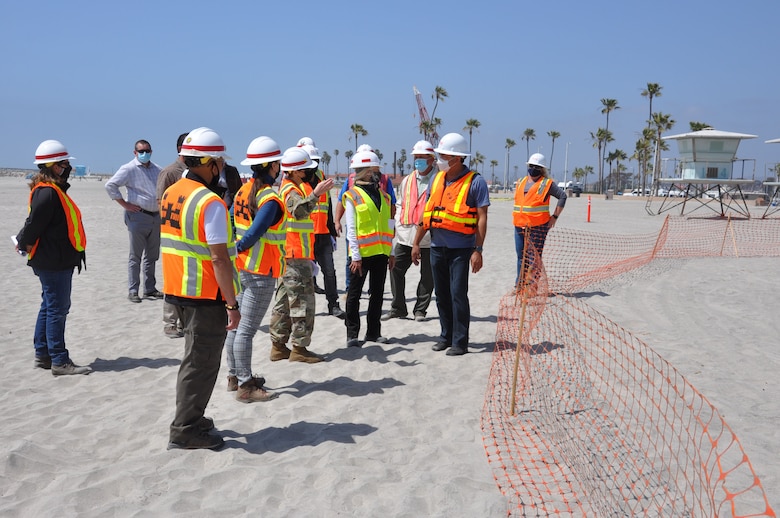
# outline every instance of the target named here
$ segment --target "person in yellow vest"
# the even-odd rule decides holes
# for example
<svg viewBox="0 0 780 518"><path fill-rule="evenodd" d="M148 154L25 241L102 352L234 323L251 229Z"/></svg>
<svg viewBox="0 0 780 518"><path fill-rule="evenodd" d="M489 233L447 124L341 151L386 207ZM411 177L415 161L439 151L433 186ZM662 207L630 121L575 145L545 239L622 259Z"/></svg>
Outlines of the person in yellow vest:
<svg viewBox="0 0 780 518"><path fill-rule="evenodd" d="M390 281L392 293L391 309L381 317L383 321L393 318L405 318L407 314L405 287L405 275L412 264L411 253L414 238L422 220L422 216L435 163L435 153L432 143L421 139L413 146L414 169L411 174L404 177L400 185L395 215L395 241L394 246L395 266L390 272ZM416 300L413 310L415 321L424 321L432 298L434 286L430 262L430 238L427 234L420 243L421 254L420 277L416 292Z"/></svg>
<svg viewBox="0 0 780 518"><path fill-rule="evenodd" d="M236 391L236 400L245 403L271 400L278 395L264 390L265 378L252 376L252 342L273 297L277 278L281 276L285 266L284 253L286 222L284 207L281 199L272 187L280 173L281 150L274 140L264 135L253 140L248 147L246 157L240 164L252 167L252 179L242 185L233 199L233 212L236 234L237 263L242 289L237 298L240 308L241 320L237 330L228 332L225 344L228 372L228 391Z"/></svg>
<svg viewBox="0 0 780 518"><path fill-rule="evenodd" d="M347 294L346 309L347 347L361 346L358 336L360 329L359 308L361 295L366 276L370 275L369 284L370 295L367 316L366 342L387 343L387 338L381 335L381 309L388 266L391 270L395 264L391 254L395 223L391 215L391 203L390 196L380 189L381 176L379 159L376 154L370 151L355 152L349 167L355 170L354 186L343 195L342 204L345 210L347 238L349 242L348 253L351 257L349 286Z"/></svg>
<svg viewBox="0 0 780 518"><path fill-rule="evenodd" d="M285 249L286 268L278 282L270 324L270 333L272 345L271 361L287 359L298 362L315 363L322 361L323 357L308 350L314 325L315 302L312 272L314 253L313 223L311 215L321 195L333 187L333 179L321 181L314 190L305 180L308 171L313 165L308 153L303 148L293 147L285 151L281 160L281 170L287 173L280 187L280 195L284 205L287 222ZM291 341L292 351L287 346L287 340Z"/></svg>
<svg viewBox="0 0 780 518"><path fill-rule="evenodd" d="M324 282L324 290L317 292L316 273L314 279L315 293L325 293L328 304L328 314L343 319L345 315L339 304L338 297L336 273L333 258L333 254L336 244L336 231L332 214L332 204L330 192L326 192L320 196L318 203L311 215L314 226L314 252L315 260L323 274ZM324 173L319 167L320 156L319 151L313 144L300 144L301 140L298 145L308 152L314 165L308 172L307 181L312 188L325 179Z"/></svg>
<svg viewBox="0 0 780 518"><path fill-rule="evenodd" d="M567 196L564 190L556 185L552 179L547 177L547 170L545 158L541 153L535 153L530 156L527 162L527 175L516 182L513 212L513 224L515 228L515 240L517 259L517 275L515 281L516 286L520 283L524 285L533 281L530 277L526 278L526 272L531 272L536 261L540 261L548 231L553 228L565 205ZM558 201L554 211L550 215L550 196L555 197ZM525 231L528 227L529 243L533 247L527 247L525 243Z"/></svg>
<svg viewBox="0 0 780 518"><path fill-rule="evenodd" d="M459 133L449 133L442 138L435 152L439 154L437 165L439 171L432 181L423 215L422 224L416 234L412 249L412 261L419 265L421 254L420 245L425 234L431 232L431 262L441 330L440 336L432 347L434 351L449 349L446 354L450 356L458 356L467 353L469 338L470 306L468 296L469 265L473 273L479 272L482 267L482 253L487 227L487 214L490 203L487 184L481 176L464 165L465 158L470 155L467 141Z"/></svg>
<svg viewBox="0 0 780 518"><path fill-rule="evenodd" d="M46 140L39 145L36 151L34 164L40 169L31 179L27 219L23 227L15 236L17 252L28 257L28 264L41 283L41 303L36 322L33 341L35 352L34 367L50 370L53 376L87 374L93 370L87 366L79 366L73 363L65 344L65 326L71 303L72 280L74 267L81 271L82 263L86 268L85 257L86 237L79 208L67 193L70 185L67 181L72 169L69 160L74 159L60 141Z"/></svg>
<svg viewBox="0 0 780 518"><path fill-rule="evenodd" d="M241 317L237 300L239 281L235 263L236 254L234 238L226 204L216 192L221 169L228 158L223 140L214 130L203 127L191 131L185 139L180 153L187 168L184 177L165 190L161 202L161 248L165 301L175 306L176 316L183 323L185 347L177 378L175 415L170 427L169 449L219 449L225 444L221 436L210 431L215 427L213 421L204 415L218 375L222 351L227 332L237 328Z"/></svg>

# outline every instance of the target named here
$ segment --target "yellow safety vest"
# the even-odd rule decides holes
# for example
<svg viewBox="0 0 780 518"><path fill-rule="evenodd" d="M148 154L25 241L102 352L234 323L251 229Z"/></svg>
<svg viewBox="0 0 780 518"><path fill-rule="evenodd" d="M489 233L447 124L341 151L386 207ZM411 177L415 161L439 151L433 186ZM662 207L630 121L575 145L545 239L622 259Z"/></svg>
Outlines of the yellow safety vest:
<svg viewBox="0 0 780 518"><path fill-rule="evenodd" d="M352 202L355 208L356 228L356 237L361 257L369 257L379 255L390 255L392 247L393 232L389 228L390 212L390 197L386 192L379 191L382 202L379 210L362 187L356 186L344 193L342 201L344 204L348 200Z"/></svg>

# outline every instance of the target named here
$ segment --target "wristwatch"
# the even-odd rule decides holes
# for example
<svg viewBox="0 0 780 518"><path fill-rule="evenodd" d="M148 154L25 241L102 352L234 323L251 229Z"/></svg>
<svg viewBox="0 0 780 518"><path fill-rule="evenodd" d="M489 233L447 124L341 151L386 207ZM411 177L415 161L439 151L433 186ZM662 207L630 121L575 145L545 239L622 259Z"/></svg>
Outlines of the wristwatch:
<svg viewBox="0 0 780 518"><path fill-rule="evenodd" d="M483 247L481 246L474 246L474 251L481 253L483 252Z"/></svg>
<svg viewBox="0 0 780 518"><path fill-rule="evenodd" d="M551 217L555 219L558 219L558 215L552 214Z"/></svg>

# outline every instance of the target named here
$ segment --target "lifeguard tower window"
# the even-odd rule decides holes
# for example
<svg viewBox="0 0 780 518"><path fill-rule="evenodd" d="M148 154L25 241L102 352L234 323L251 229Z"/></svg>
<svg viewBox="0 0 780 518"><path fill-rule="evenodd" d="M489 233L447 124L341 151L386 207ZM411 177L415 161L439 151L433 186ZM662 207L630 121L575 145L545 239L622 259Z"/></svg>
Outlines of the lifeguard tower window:
<svg viewBox="0 0 780 518"><path fill-rule="evenodd" d="M707 178L718 178L718 168L716 167L708 167L706 172Z"/></svg>

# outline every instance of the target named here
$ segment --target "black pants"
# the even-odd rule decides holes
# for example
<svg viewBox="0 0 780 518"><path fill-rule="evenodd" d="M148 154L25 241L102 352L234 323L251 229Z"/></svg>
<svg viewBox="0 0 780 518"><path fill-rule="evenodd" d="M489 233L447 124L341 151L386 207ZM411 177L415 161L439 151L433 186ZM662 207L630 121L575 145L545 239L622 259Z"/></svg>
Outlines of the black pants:
<svg viewBox="0 0 780 518"><path fill-rule="evenodd" d="M412 264L411 253L412 247L396 243L395 250L395 266L390 272L390 278L393 297L390 310L399 315L407 315L407 309L405 293L405 275ZM430 261L430 248L421 248L420 271L421 277L416 290L416 300L413 311L414 316L420 314L425 315L432 298L434 285Z"/></svg>
<svg viewBox="0 0 780 518"><path fill-rule="evenodd" d="M357 273L350 272L349 285L346 304L346 315L345 322L347 329L347 340L357 338L360 330L360 318L359 313L360 299L366 277L370 274L369 285L370 295L367 316L367 324L366 337L373 338L381 336L381 325L380 321L388 263L388 255L378 255L362 258L362 276Z"/></svg>
<svg viewBox="0 0 780 518"><path fill-rule="evenodd" d="M333 248L330 234L316 234L314 244L314 256L322 272L324 280L324 288L329 310L338 305L337 281L333 257Z"/></svg>

